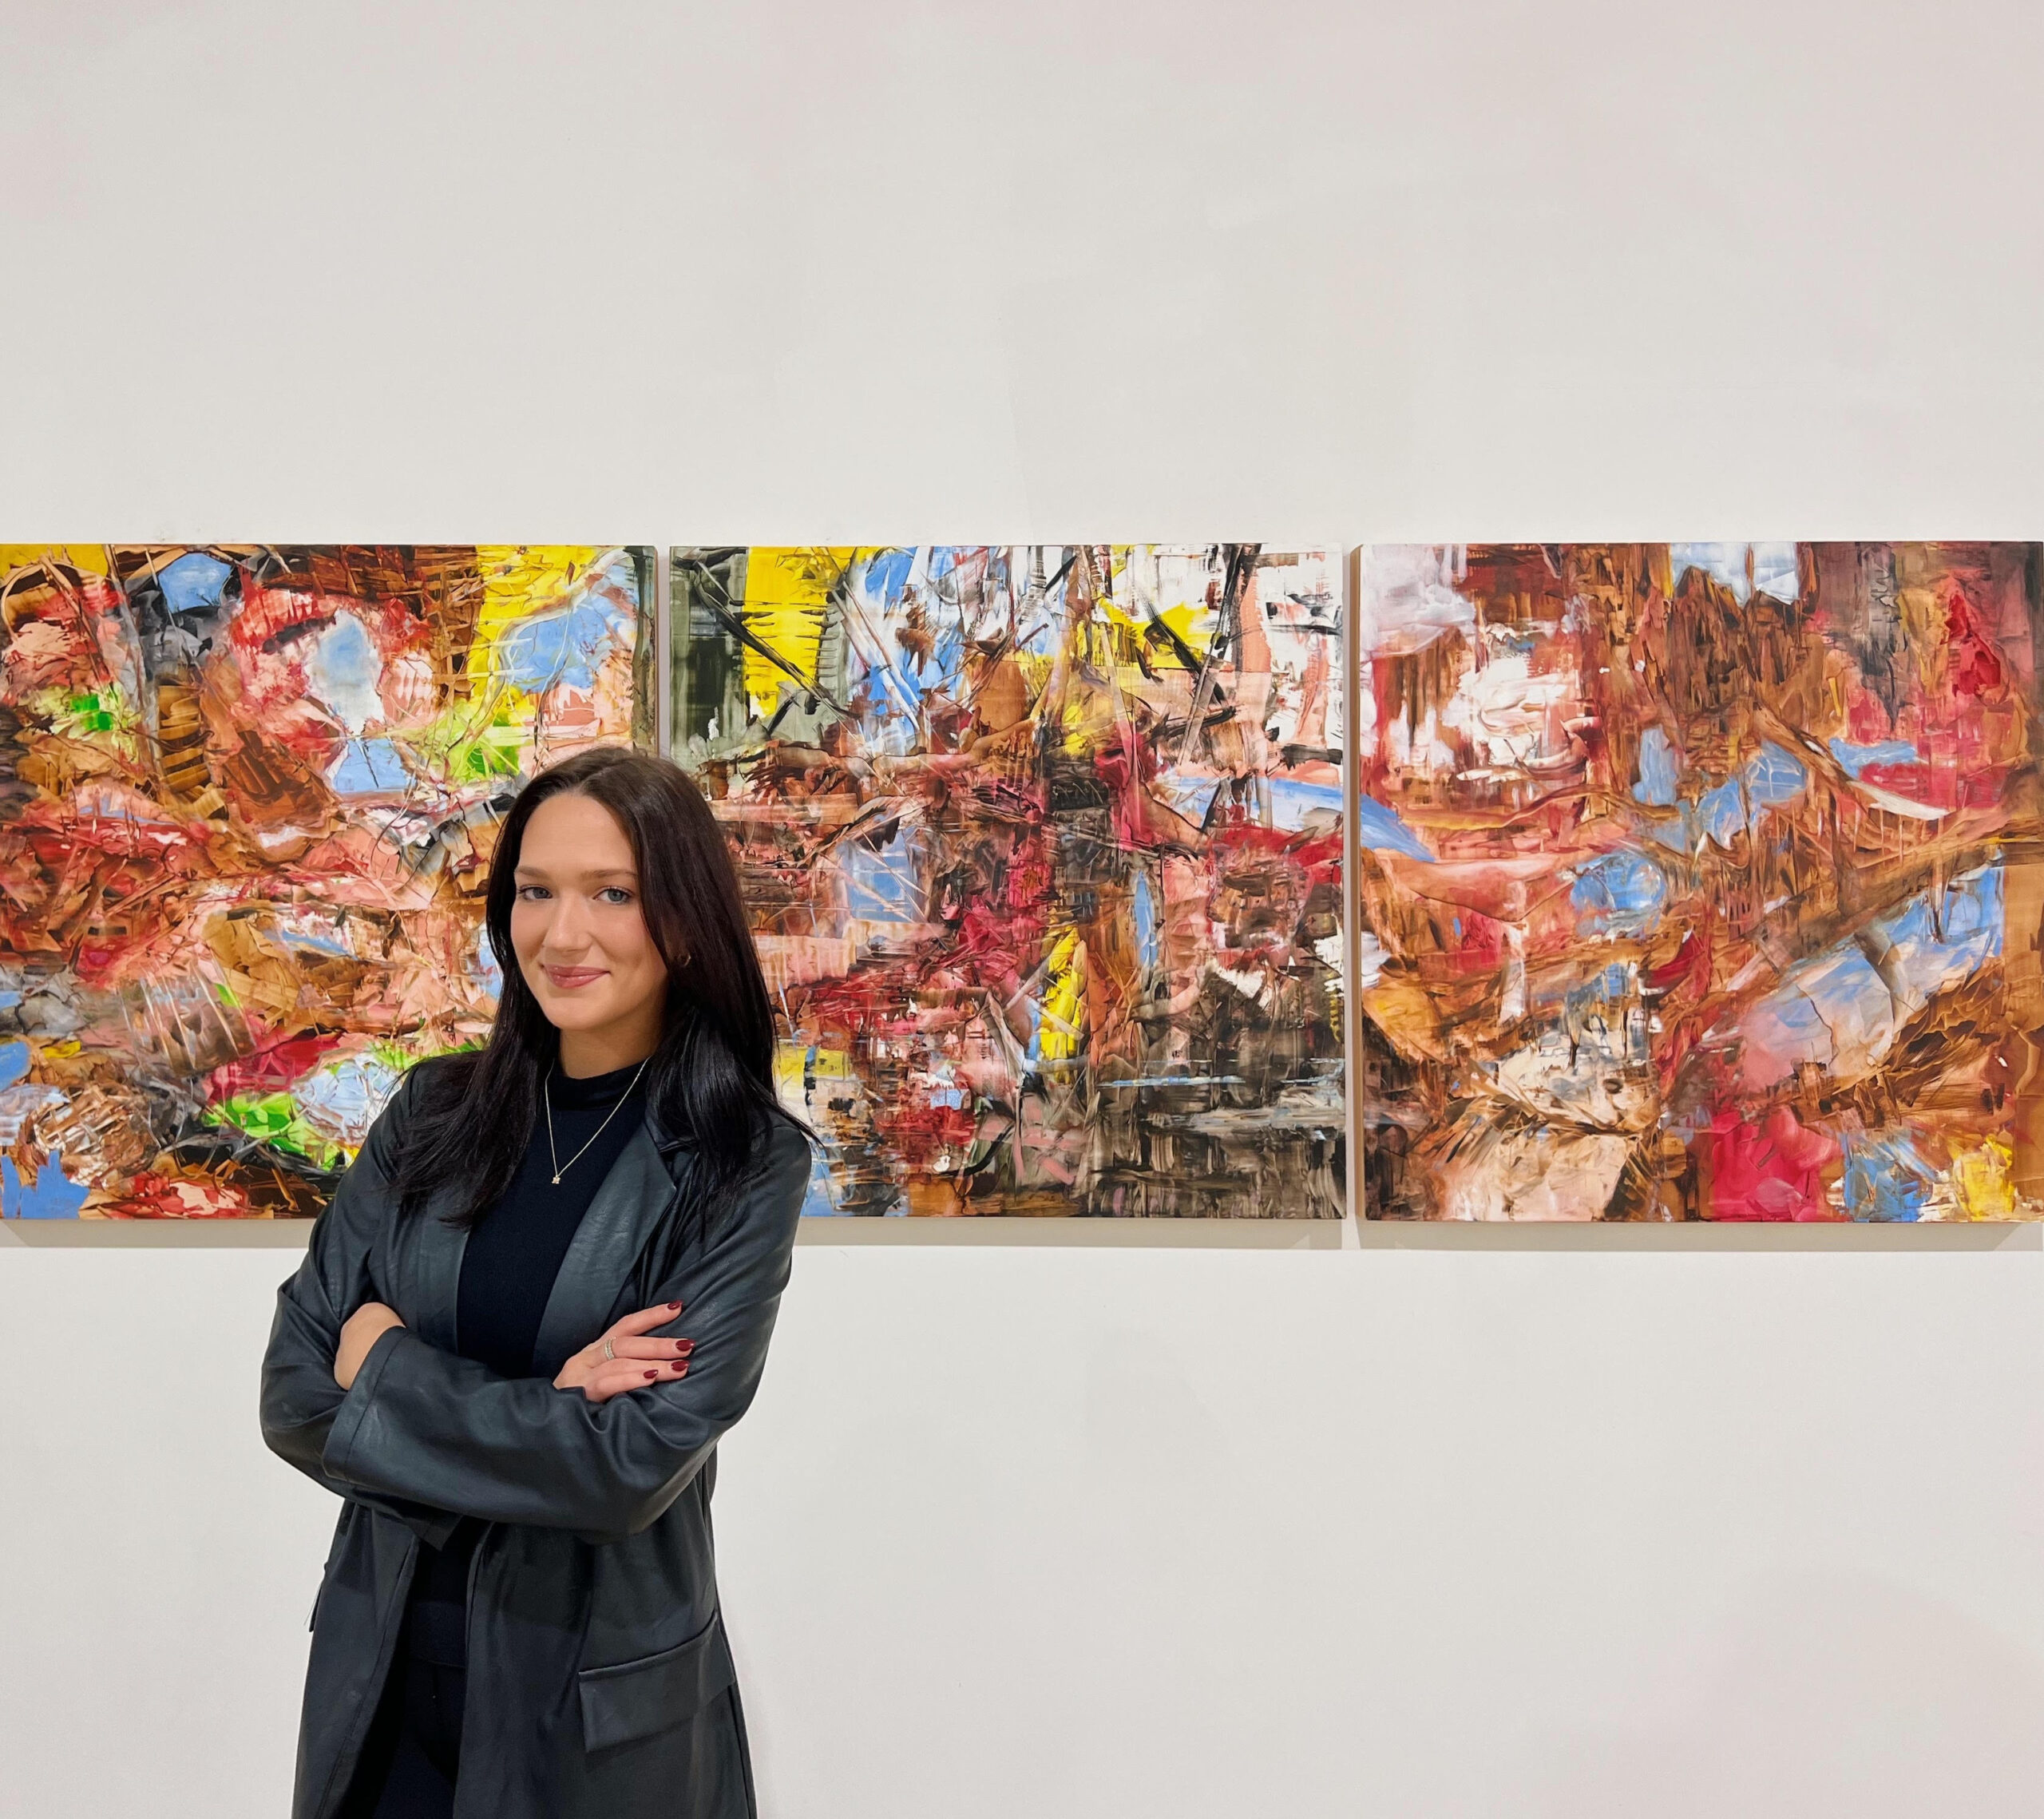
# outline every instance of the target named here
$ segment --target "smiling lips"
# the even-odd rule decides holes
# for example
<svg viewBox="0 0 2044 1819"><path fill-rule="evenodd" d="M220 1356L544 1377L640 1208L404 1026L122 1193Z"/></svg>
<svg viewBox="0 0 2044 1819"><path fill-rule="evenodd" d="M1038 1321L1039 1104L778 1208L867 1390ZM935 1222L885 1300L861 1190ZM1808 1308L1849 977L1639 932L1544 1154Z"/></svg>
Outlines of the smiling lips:
<svg viewBox="0 0 2044 1819"><path fill-rule="evenodd" d="M572 990L584 987L608 975L608 969L585 967L565 967L547 965L542 968L550 981L557 990Z"/></svg>

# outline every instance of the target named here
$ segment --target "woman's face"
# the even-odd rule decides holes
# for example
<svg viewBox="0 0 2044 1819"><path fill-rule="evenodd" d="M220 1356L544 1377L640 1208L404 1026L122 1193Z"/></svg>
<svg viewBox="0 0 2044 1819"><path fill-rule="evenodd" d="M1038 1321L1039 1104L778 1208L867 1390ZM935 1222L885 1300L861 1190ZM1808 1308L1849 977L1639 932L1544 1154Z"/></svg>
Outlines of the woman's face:
<svg viewBox="0 0 2044 1819"><path fill-rule="evenodd" d="M608 809L587 795L564 792L543 802L526 824L515 874L517 893L510 923L513 944L521 974L550 1021L561 1032L563 1071L580 1076L632 1064L658 1044L668 974L643 917L635 857L625 831Z"/></svg>

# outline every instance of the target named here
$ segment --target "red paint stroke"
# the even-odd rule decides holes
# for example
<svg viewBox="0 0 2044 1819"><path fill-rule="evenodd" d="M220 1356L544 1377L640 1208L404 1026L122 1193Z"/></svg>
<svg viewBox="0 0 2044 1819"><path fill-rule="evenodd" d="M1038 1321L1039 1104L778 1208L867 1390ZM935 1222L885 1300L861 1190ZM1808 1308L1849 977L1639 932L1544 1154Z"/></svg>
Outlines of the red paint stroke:
<svg viewBox="0 0 2044 1819"><path fill-rule="evenodd" d="M1781 1223L1824 1222L1836 1219L1825 1192L1824 1175L1843 1154L1839 1143L1821 1130L1803 1125L1790 1108L1781 1105L1752 1123L1734 1108L1721 1109L1695 1143L1708 1175L1711 1218L1733 1221Z"/></svg>
<svg viewBox="0 0 2044 1819"><path fill-rule="evenodd" d="M270 1042L244 1057L213 1070L206 1080L208 1103L216 1103L240 1093L263 1092L290 1084L311 1072L343 1039L337 1034L318 1033Z"/></svg>

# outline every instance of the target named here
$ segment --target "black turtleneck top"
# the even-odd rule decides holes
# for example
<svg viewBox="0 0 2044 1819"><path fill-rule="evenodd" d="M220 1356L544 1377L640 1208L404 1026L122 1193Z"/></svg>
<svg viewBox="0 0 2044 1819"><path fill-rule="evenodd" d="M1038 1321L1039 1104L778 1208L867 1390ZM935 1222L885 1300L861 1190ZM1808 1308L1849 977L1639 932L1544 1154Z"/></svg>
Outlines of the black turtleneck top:
<svg viewBox="0 0 2044 1819"><path fill-rule="evenodd" d="M536 1375L533 1351L545 1310L562 1262L596 1191L644 1120L644 1082L636 1067L576 1080L554 1071L545 1084L553 1131L550 1147L546 1108L543 1108L512 1183L471 1230L464 1248L457 1300L456 1351L506 1377ZM465 1608L469 1567L481 1523L465 1518L444 1548L424 1550L415 1572L406 1626L406 1645L413 1658L450 1668L465 1666Z"/></svg>

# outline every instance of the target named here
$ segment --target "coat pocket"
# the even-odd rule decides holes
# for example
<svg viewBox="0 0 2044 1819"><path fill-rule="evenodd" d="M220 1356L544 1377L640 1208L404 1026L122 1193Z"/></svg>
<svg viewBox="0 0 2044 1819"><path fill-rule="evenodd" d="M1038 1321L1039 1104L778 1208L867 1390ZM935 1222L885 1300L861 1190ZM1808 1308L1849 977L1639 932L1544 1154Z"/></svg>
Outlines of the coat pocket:
<svg viewBox="0 0 2044 1819"><path fill-rule="evenodd" d="M585 1750L594 1751L652 1734L691 1719L703 1705L733 1683L736 1676L719 1614L694 1636L671 1649L627 1662L583 1670L577 1675Z"/></svg>
<svg viewBox="0 0 2044 1819"><path fill-rule="evenodd" d="M308 1619L308 1631L316 1632L319 1611L333 1572L335 1564L340 1555L353 1524L358 1506L351 1502L345 1504L338 1520L335 1534Z"/></svg>

